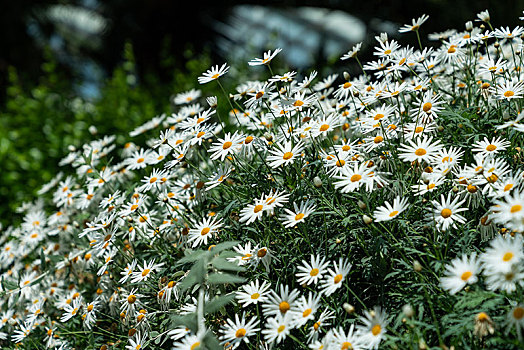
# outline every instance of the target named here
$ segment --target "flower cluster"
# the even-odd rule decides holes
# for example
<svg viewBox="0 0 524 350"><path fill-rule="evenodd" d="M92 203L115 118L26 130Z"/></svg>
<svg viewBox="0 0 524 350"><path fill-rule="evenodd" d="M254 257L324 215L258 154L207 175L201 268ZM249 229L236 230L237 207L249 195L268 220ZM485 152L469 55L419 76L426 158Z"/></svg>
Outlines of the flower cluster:
<svg viewBox="0 0 524 350"><path fill-rule="evenodd" d="M147 133L145 145L134 139L120 146L115 135L89 142L62 158L63 171L39 191L40 199L22 206L23 223L5 229L0 239L1 295L0 341L20 343L29 348L34 341L52 349L95 348L136 350L161 346L177 349L249 348L372 349L391 346L404 348L452 345L464 349L467 331L480 341L498 332L497 344L513 344L524 326L524 306L519 298L524 290L524 176L522 148L524 83L521 79L524 27L492 29L488 11L481 12L477 28L469 21L463 31L450 30L428 36L441 42L430 47L404 47L384 33L375 38L374 60L361 65L358 56L363 44L358 44L340 60L355 59L363 71L359 76L333 74L317 82L317 71L305 76L289 71L275 75L271 66L282 50L276 49L248 62L248 66L266 66L268 79L241 81L229 95L220 81L228 79L229 65L214 66L198 79L199 84L216 84L225 95L204 98L202 90L193 89L174 96L175 112L157 116L130 132L131 139ZM400 33L415 33L418 39L425 15L400 28ZM507 315L504 337L489 315ZM472 304L470 294L493 302Z"/></svg>

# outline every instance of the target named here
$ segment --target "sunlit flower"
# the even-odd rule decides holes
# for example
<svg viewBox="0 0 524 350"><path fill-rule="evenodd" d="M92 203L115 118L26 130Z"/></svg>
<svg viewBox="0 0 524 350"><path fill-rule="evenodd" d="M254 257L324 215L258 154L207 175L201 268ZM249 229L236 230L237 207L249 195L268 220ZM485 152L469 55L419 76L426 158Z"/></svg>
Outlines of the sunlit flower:
<svg viewBox="0 0 524 350"><path fill-rule="evenodd" d="M229 68L225 62L221 67L217 65L208 70L199 77L198 76L198 81L200 84L204 84L212 81L217 79L228 72Z"/></svg>

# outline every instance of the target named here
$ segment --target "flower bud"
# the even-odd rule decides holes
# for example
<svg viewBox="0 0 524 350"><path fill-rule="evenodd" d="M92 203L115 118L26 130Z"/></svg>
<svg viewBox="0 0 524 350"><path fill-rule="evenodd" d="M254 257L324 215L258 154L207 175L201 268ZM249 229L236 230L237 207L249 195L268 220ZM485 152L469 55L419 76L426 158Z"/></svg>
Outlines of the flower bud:
<svg viewBox="0 0 524 350"><path fill-rule="evenodd" d="M216 96L212 96L207 98L206 99L206 100L209 105L212 109L215 109L217 106L217 98Z"/></svg>
<svg viewBox="0 0 524 350"><path fill-rule="evenodd" d="M321 177L315 176L313 180L314 186L318 188L320 188L322 185L322 180L319 178Z"/></svg>
<svg viewBox="0 0 524 350"><path fill-rule="evenodd" d="M358 203L357 202L359 208L363 210L364 210L368 207L367 206L363 201L359 200Z"/></svg>
<svg viewBox="0 0 524 350"><path fill-rule="evenodd" d="M350 74L348 72L344 72L343 75L345 80L349 80L350 78Z"/></svg>
<svg viewBox="0 0 524 350"><path fill-rule="evenodd" d="M343 306L344 310L349 314L353 314L355 311L355 310L354 306L353 306L348 303L344 303Z"/></svg>
<svg viewBox="0 0 524 350"><path fill-rule="evenodd" d="M466 26L466 31L471 32L473 29L473 25L472 21L468 21L467 23L466 21L465 28Z"/></svg>
<svg viewBox="0 0 524 350"><path fill-rule="evenodd" d="M416 272L420 272L422 269L422 265L416 260L414 260L413 263L413 267Z"/></svg>
<svg viewBox="0 0 524 350"><path fill-rule="evenodd" d="M414 312L413 308L410 304L406 304L402 307L402 311L406 317L410 318L414 316Z"/></svg>
<svg viewBox="0 0 524 350"><path fill-rule="evenodd" d="M373 219L367 215L363 215L362 218L365 224L368 225L372 223L373 221Z"/></svg>

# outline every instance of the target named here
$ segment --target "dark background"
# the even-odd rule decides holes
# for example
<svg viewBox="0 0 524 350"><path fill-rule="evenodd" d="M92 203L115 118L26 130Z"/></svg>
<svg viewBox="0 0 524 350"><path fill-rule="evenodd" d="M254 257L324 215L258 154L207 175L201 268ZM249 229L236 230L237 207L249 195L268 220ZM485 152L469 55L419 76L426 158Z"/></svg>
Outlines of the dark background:
<svg viewBox="0 0 524 350"><path fill-rule="evenodd" d="M100 47L95 50L80 49L79 54L91 58L107 72L111 72L122 59L122 52L125 41L129 40L133 44L139 76L151 71L160 78L170 76L167 72L162 70L161 53L181 58L188 45L198 53L207 47L212 56L216 54L213 42L217 34L213 31L212 24L215 20L224 21L233 6L240 4L261 4L257 1L216 1L132 0L106 0L99 3L92 3L92 8L108 19L110 24L109 29L102 35ZM489 9L494 27L503 25L512 27L520 24L518 17L523 15L524 1L481 1L462 0L450 1L428 0L415 0L359 1L343 0L311 1L265 1L264 5L276 8L290 9L302 6L309 6L339 9L357 17L369 25L372 20L385 20L401 24L410 23L412 18L417 18L424 13L430 15L430 19L423 26L425 34L452 28L462 29L466 20L473 20L478 12ZM0 103L5 102L5 93L7 70L9 66L15 67L27 83L37 80L41 74L41 64L44 60L42 43L53 33L53 27L44 20L38 18L38 14L49 5L62 3L82 5L86 2L76 1L63 2L40 0L23 0L21 1L2 1L0 5ZM45 37L37 38L30 35L27 28L28 21L36 19ZM219 62L219 57L212 57L214 62ZM372 33L372 26L368 26L368 31Z"/></svg>

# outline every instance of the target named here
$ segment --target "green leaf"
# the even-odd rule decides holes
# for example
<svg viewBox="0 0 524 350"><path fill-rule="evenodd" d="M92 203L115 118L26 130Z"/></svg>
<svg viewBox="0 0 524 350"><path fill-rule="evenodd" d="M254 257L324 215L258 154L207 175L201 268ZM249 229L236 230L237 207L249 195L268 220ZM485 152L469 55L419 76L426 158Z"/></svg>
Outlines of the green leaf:
<svg viewBox="0 0 524 350"><path fill-rule="evenodd" d="M40 251L40 258L42 270L45 271L47 269L47 265L46 258L44 254L43 248L41 248Z"/></svg>
<svg viewBox="0 0 524 350"><path fill-rule="evenodd" d="M59 255L49 255L48 258L49 258L51 262L55 263L59 262L63 260L63 257Z"/></svg>
<svg viewBox="0 0 524 350"><path fill-rule="evenodd" d="M238 276L226 273L213 273L208 276L208 283L213 284L224 284L229 283L227 284L243 283L245 280L245 278Z"/></svg>
<svg viewBox="0 0 524 350"><path fill-rule="evenodd" d="M237 241L226 241L228 242L223 242L218 244L211 249L211 252L215 253L219 253L223 251L224 250L229 249L236 246L241 242Z"/></svg>
<svg viewBox="0 0 524 350"><path fill-rule="evenodd" d="M206 334L203 340L205 347L205 349L214 350L219 350L224 349L224 347L220 345L213 332L208 331Z"/></svg>
<svg viewBox="0 0 524 350"><path fill-rule="evenodd" d="M159 334L159 332L155 331L153 331L149 334L150 338L154 338L158 336Z"/></svg>
<svg viewBox="0 0 524 350"><path fill-rule="evenodd" d="M224 213L228 213L231 208L236 204L239 202L237 200L233 200L230 204L229 203L227 207L226 205L226 207L223 211Z"/></svg>
<svg viewBox="0 0 524 350"><path fill-rule="evenodd" d="M196 333L198 328L197 320L197 316L195 312L190 314L184 315L172 315L170 316L171 320L171 324L172 328L174 328L178 326L184 326L188 328L193 332Z"/></svg>
<svg viewBox="0 0 524 350"><path fill-rule="evenodd" d="M190 271L187 276L183 279L179 285L180 289L184 291L190 288L194 285L203 283L204 279L205 271L205 260L198 260L192 267Z"/></svg>
<svg viewBox="0 0 524 350"><path fill-rule="evenodd" d="M234 271L245 271L245 268L235 263L228 262L228 261L220 257L215 257L211 262L211 263L215 268L219 270Z"/></svg>
<svg viewBox="0 0 524 350"><path fill-rule="evenodd" d="M171 277L173 279L175 279L184 275L185 273L185 271L178 271L174 273Z"/></svg>
<svg viewBox="0 0 524 350"><path fill-rule="evenodd" d="M5 291L6 290L13 290L17 288L18 288L18 284L14 282L8 280L2 279L2 285Z"/></svg>
<svg viewBox="0 0 524 350"><path fill-rule="evenodd" d="M206 314L213 313L217 311L235 299L235 294L230 294L226 295L217 297L211 301L210 301L205 304L204 313Z"/></svg>
<svg viewBox="0 0 524 350"><path fill-rule="evenodd" d="M191 251L189 254L182 258L177 261L176 265L178 266L196 261L202 259L206 254L207 256L208 251L203 250L199 250L197 251Z"/></svg>

